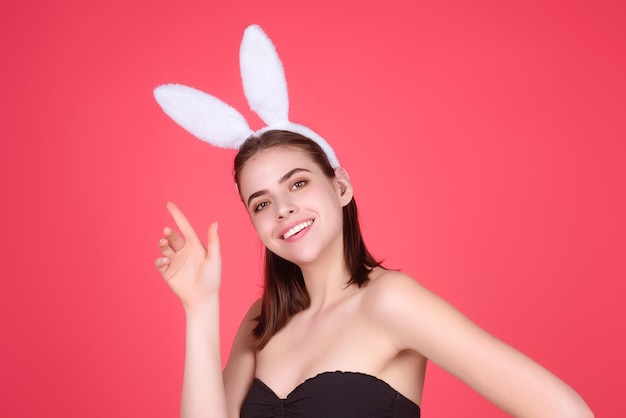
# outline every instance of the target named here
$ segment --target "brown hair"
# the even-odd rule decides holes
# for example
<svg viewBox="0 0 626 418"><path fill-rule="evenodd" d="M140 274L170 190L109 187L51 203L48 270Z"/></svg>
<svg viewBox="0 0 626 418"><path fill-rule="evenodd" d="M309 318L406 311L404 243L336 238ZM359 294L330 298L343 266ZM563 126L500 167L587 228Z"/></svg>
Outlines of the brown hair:
<svg viewBox="0 0 626 418"><path fill-rule="evenodd" d="M300 267L282 258L265 248L264 283L261 312L257 319L257 324L253 331L255 339L254 348L259 351L266 345L270 338L282 328L290 317L310 306L310 300ZM335 178L335 172L324 152L317 143L299 134L290 131L270 130L258 136L251 136L242 144L234 161L234 177L238 186L241 171L249 159L260 151L276 147L287 147L307 153L329 178ZM358 220L356 203L354 198L343 209L343 241L345 265L350 275L347 285L355 284L360 287L367 284L369 272L381 264L368 251L363 240Z"/></svg>

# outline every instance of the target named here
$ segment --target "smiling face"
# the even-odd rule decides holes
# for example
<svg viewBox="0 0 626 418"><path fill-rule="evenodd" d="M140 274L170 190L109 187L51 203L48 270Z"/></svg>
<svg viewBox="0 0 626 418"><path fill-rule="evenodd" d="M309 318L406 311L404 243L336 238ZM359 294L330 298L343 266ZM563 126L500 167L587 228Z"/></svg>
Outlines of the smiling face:
<svg viewBox="0 0 626 418"><path fill-rule="evenodd" d="M281 257L298 265L313 263L328 253L343 256L342 228L343 222L342 207L351 201L351 193L346 193L350 185L344 169L337 169L333 178L324 173L321 168L306 152L290 147L279 146L260 151L250 157L238 174L239 191L258 235L268 249Z"/></svg>

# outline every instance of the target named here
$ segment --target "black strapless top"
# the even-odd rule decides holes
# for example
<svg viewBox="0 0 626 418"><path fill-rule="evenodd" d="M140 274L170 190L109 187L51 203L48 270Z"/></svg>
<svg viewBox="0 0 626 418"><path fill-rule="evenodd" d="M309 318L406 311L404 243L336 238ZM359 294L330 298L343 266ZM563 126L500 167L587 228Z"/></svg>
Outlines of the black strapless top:
<svg viewBox="0 0 626 418"><path fill-rule="evenodd" d="M265 384L260 379L255 378L242 406L240 418L348 418L352 417L361 418L420 418L420 407L416 404L398 392L385 382L371 375L360 373L335 371L321 373L307 380L299 385L282 400Z"/></svg>

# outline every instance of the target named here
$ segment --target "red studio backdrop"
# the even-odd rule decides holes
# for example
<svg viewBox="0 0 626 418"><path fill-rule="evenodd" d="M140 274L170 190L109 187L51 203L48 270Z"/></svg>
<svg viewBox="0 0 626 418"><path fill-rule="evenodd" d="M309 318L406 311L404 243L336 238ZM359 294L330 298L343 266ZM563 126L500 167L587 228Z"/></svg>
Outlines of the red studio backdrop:
<svg viewBox="0 0 626 418"><path fill-rule="evenodd" d="M322 0L312 2L276 1L5 1L0 8L0 48L2 60L2 151L0 155L3 212L0 372L0 417L172 417L178 414L184 347L184 310L153 266L162 227L171 224L164 204L174 200L187 214L203 238L211 221L219 220L224 262L221 335L224 361L237 325L252 301L260 295L260 247L231 179L233 151L212 148L193 138L164 115L152 97L152 88L162 83L182 83L213 93L241 111L256 129L262 125L247 108L239 77L238 50L244 27L259 23L276 45L285 66L293 120L312 127L330 141L354 182L366 240L374 254L449 300L481 326L552 370L581 394L600 418L626 416L622 395L625 369L626 189L626 13L623 1L403 1L369 2ZM425 417L502 417L506 415L443 370L430 364L422 406Z"/></svg>

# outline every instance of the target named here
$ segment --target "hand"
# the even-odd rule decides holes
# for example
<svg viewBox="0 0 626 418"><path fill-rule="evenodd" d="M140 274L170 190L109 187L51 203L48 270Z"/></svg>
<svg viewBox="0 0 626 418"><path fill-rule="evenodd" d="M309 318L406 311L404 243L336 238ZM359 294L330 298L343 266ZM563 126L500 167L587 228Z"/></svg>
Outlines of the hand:
<svg viewBox="0 0 626 418"><path fill-rule="evenodd" d="M209 226L207 247L205 247L189 222L180 209L173 202L167 202L167 209L170 213L182 235L168 227L164 228L164 236L159 242L159 248L163 256L156 260L155 264L159 271L183 304L186 310L195 308L204 304L212 297L218 295L221 278L221 261L219 240L217 232L217 223L213 223Z"/></svg>

